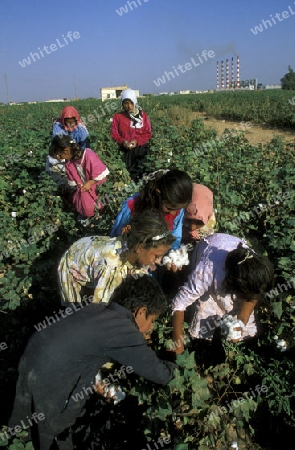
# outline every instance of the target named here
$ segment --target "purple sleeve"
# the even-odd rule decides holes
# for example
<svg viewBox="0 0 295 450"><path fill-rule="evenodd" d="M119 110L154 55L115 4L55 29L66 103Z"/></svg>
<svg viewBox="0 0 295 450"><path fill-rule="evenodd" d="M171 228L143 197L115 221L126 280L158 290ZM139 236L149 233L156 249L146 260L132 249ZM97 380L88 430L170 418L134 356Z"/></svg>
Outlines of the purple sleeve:
<svg viewBox="0 0 295 450"><path fill-rule="evenodd" d="M172 314L176 311L185 311L188 306L192 304L204 294L210 290L213 285L213 279L214 275L213 270L213 262L207 257L208 246L207 242L205 241L200 243L192 257L194 270L191 272L187 281L179 290L172 303Z"/></svg>

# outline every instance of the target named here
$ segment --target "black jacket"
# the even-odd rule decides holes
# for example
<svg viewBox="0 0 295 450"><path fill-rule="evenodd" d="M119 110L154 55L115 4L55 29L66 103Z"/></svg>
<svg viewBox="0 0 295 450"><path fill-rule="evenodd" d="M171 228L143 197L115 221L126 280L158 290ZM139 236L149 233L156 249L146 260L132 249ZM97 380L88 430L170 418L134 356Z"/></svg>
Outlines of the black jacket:
<svg viewBox="0 0 295 450"><path fill-rule="evenodd" d="M83 392L83 388L91 387L98 371L106 362L113 360L125 366L131 366L136 374L156 383L164 385L168 383L173 376L173 369L177 366L170 362L160 360L146 342L139 330L130 311L114 302L107 306L99 304L91 304L78 309L72 305L72 313L33 335L29 341L19 364L19 376L17 384L16 396L12 414L8 426L22 425L21 421L31 416L33 412L44 414L45 419L38 422L38 433L42 450L50 447L48 442L64 430L73 425L86 401L86 396L78 401L73 399L77 393Z"/></svg>

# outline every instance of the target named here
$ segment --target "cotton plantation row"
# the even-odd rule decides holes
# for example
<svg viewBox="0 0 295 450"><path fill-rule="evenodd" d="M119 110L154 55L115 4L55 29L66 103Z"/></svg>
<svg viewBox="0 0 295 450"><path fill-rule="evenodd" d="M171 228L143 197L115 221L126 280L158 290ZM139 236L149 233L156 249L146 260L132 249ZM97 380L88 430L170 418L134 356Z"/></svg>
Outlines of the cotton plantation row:
<svg viewBox="0 0 295 450"><path fill-rule="evenodd" d="M275 443L280 433L291 436L295 429L294 352L295 303L293 283L287 283L294 277L295 267L294 157L295 143L287 144L276 138L265 147L252 147L241 132L229 133L226 139L217 139L216 132L205 130L203 121L194 121L182 127L177 126L177 119L170 119L172 107L178 105L178 98L142 99L141 104L151 120L153 132L149 162L149 171L173 167L187 171L194 181L208 186L213 190L218 231L231 233L248 239L254 247L268 255L274 264L276 275L275 285L287 286L258 307L257 314L264 327L262 338L251 348L222 342L216 348L216 354L204 364L202 348L198 356L190 351L189 341L185 353L178 357L179 368L175 379L166 388L156 389L149 382L138 380L132 387L127 379L120 384L131 394L126 402L109 411L112 432L105 430L106 438L110 439L112 450L124 448L124 436L127 442L143 429L147 440L156 441L159 436L169 436L177 450L229 449L229 443L237 439L243 448L252 449L251 441L267 445L267 436ZM110 172L106 184L99 186L102 197L109 200L101 220L85 231L78 226L75 213L67 206L54 183L44 172L46 156L51 138L52 120L59 115L62 105L38 104L1 108L0 201L0 262L1 328L5 331L2 340L7 345L0 355L4 370L0 373L2 398L7 407L1 410L1 423L5 424L10 413L18 359L29 336L34 330L34 325L43 321L60 305L56 274L57 264L63 252L75 241L84 235L99 234L108 235L121 202L136 190L137 186L130 178L118 154L116 145L110 138L110 111L88 124L93 149L107 166ZM158 325L152 345L161 353L171 342L171 321L168 313ZM84 118L98 110L98 99L75 102L75 106ZM190 96L184 109L198 108L201 100L206 107L202 96ZM275 336L286 341L287 349L284 353L277 349ZM140 414L130 413L139 402ZM223 109L229 108L223 95ZM256 386L266 386L257 393ZM206 146L206 155L199 151ZM277 427L275 432L272 424L275 420ZM240 120L252 120L248 116Z"/></svg>

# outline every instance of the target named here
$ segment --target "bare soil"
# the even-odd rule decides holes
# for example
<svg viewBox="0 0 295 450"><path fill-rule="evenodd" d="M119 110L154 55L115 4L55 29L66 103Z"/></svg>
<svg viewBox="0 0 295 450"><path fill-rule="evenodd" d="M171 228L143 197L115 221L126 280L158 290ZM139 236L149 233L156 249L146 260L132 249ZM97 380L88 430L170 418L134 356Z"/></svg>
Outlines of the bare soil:
<svg viewBox="0 0 295 450"><path fill-rule="evenodd" d="M250 144L256 146L260 143L264 145L268 143L273 139L275 135L279 135L283 137L286 142L295 142L295 130L290 130L292 129L285 130L277 128L269 128L265 126L261 126L253 124L252 127L248 127L244 126L245 132L244 130L245 137L249 140ZM204 114L198 114L198 116L204 119L204 123L206 128L211 129L215 129L220 137L226 128L231 129L234 131L243 129L240 123L217 119L208 116Z"/></svg>

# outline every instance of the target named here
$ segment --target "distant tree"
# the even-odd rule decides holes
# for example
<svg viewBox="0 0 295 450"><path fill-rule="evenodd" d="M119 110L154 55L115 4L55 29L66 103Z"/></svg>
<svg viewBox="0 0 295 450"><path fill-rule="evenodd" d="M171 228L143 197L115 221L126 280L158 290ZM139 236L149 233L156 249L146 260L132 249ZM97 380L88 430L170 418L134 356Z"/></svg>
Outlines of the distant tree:
<svg viewBox="0 0 295 450"><path fill-rule="evenodd" d="M285 74L283 78L281 78L281 85L282 89L289 90L295 90L295 73L291 66L288 66L288 68L289 72Z"/></svg>

